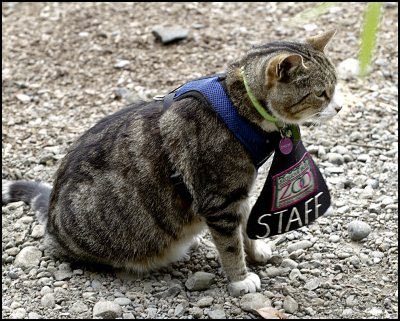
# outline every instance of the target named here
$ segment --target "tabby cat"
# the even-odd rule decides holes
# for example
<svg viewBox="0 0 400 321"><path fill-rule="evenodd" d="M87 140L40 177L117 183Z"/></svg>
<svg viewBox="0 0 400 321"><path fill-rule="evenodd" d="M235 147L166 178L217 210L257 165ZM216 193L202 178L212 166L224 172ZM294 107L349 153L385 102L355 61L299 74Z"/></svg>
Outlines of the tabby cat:
<svg viewBox="0 0 400 321"><path fill-rule="evenodd" d="M250 240L243 231L249 212L248 196L256 177L257 171L246 149L232 134L207 103L192 96L172 102L165 111L161 101L137 102L103 119L87 131L73 144L60 164L52 187L44 183L19 181L3 183L2 202L6 203L21 200L30 204L41 223L46 225L46 243L54 256L139 271L147 271L180 259L204 229L208 228L219 254L220 262L229 281L228 289L232 297L260 290L260 279L256 274L248 271L245 260L264 263L271 257L270 247L262 240ZM341 108L335 99L336 76L334 67L324 54L324 48L335 32L329 31L301 42L278 41L251 48L242 58L227 66L225 88L238 113L249 122L267 132L278 132L276 124L266 121L254 107L244 85L244 77L260 104L282 123L299 124L311 118L322 119L335 115ZM175 174L181 178L184 192L171 179Z"/></svg>

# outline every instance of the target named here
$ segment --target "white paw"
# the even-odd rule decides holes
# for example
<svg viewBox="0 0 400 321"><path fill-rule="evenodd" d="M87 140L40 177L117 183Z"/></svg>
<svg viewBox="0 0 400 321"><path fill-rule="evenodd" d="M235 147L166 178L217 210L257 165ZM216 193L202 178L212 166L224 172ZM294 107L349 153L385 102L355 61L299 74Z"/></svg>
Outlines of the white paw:
<svg viewBox="0 0 400 321"><path fill-rule="evenodd" d="M254 273L250 272L244 280L240 281L233 282L228 285L228 290L230 295L234 297L237 297L243 295L247 293L253 293L260 289L261 287L261 282L259 276Z"/></svg>
<svg viewBox="0 0 400 321"><path fill-rule="evenodd" d="M258 263L265 263L271 258L272 254L272 250L270 245L262 240L255 240L253 246L252 252L247 254L249 255L251 260Z"/></svg>

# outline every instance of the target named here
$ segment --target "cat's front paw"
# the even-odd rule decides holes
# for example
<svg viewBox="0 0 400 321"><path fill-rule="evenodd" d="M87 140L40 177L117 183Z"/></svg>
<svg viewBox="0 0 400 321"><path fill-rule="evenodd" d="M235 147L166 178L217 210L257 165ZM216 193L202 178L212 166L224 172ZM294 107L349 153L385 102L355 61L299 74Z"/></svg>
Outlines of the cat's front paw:
<svg viewBox="0 0 400 321"><path fill-rule="evenodd" d="M261 282L259 276L254 273L250 272L244 280L233 282L228 285L228 290L230 295L234 297L237 297L243 295L247 293L253 293L255 292L261 288Z"/></svg>
<svg viewBox="0 0 400 321"><path fill-rule="evenodd" d="M254 240L252 246L247 251L247 253L249 261L256 263L265 263L271 258L272 254L272 250L270 245L262 240Z"/></svg>

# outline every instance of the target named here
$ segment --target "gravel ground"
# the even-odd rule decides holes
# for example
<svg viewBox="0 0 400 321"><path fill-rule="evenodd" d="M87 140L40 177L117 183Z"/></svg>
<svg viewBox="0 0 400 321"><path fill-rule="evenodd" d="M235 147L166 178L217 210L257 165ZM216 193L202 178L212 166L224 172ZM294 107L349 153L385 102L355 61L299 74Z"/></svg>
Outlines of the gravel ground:
<svg viewBox="0 0 400 321"><path fill-rule="evenodd" d="M315 5L307 3L2 3L2 178L51 181L59 160L73 141L100 118L117 110L138 97L147 99L166 92L190 79L224 70L227 62L237 57L251 45L278 39L301 39L329 28L337 28L338 32L329 47L328 54L340 71L340 84L345 97L345 106L339 116L327 123L302 129L304 143L325 176L331 190L334 210L309 226L268 240L274 246L273 258L264 266L249 266L263 279L261 292L237 298L229 297L214 247L206 233L199 248L190 253L190 258L154 273L138 278L125 272L76 266L44 255L41 240L44 230L24 203L14 203L2 207L2 318L212 318L262 318L253 310L270 306L292 318L398 318L398 310L398 7L397 3L385 3L376 52L369 76L361 80L353 76L359 43L359 33L364 3L352 3L331 8L327 13L306 23L291 24L294 15ZM185 27L189 31L187 39L164 46L151 32L155 26L177 26ZM253 200L259 192L269 164L261 169Z"/></svg>

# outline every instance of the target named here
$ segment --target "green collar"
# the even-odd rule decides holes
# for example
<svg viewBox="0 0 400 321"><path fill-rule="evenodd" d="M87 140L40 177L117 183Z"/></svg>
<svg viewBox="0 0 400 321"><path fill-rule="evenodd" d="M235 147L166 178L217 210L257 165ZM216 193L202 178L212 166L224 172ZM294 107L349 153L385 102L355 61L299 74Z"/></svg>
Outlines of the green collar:
<svg viewBox="0 0 400 321"><path fill-rule="evenodd" d="M279 120L267 112L267 111L259 102L252 92L249 85L248 84L244 74L244 70L242 66L241 71L241 72L246 91L253 105L263 118L267 120L276 124Z"/></svg>
<svg viewBox="0 0 400 321"><path fill-rule="evenodd" d="M296 141L301 139L300 129L298 125L290 124L286 125L285 123L282 127L282 122L267 112L267 111L259 102L252 92L248 84L244 74L244 69L242 66L241 72L246 91L253 105L262 117L267 120L275 124L280 130L282 135L288 137L292 137Z"/></svg>

